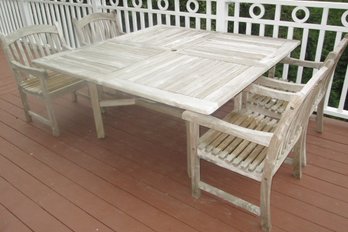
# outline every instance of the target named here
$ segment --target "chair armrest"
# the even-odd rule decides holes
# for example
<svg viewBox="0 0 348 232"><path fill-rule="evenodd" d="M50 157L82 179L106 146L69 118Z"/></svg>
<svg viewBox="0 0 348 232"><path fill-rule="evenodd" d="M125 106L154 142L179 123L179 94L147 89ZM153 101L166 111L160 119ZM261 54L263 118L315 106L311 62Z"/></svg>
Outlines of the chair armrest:
<svg viewBox="0 0 348 232"><path fill-rule="evenodd" d="M260 85L256 84L251 84L244 90L247 92L256 94L269 97L280 100L286 101L290 101L293 96L296 95L296 94L292 92L288 92L280 90L274 89Z"/></svg>
<svg viewBox="0 0 348 232"><path fill-rule="evenodd" d="M12 68L15 69L19 70L23 72L26 72L34 76L38 77L42 77L46 75L48 75L47 74L46 70L32 67L28 66L26 66L16 61L11 61Z"/></svg>
<svg viewBox="0 0 348 232"><path fill-rule="evenodd" d="M300 66L309 68L313 68L318 69L322 66L323 62L307 61L309 60L302 60L294 58L287 57L282 60L281 59L281 63L283 63L287 64Z"/></svg>
<svg viewBox="0 0 348 232"><path fill-rule="evenodd" d="M204 115L188 111L186 111L182 114L182 118L185 120L197 123L200 125L232 135L264 146L268 146L271 140L273 133L259 131L246 128L235 125L209 115Z"/></svg>
<svg viewBox="0 0 348 232"><path fill-rule="evenodd" d="M278 80L262 76L256 80L255 83L261 85L274 88L281 90L295 92L301 91L304 86L305 86L304 84L300 84Z"/></svg>

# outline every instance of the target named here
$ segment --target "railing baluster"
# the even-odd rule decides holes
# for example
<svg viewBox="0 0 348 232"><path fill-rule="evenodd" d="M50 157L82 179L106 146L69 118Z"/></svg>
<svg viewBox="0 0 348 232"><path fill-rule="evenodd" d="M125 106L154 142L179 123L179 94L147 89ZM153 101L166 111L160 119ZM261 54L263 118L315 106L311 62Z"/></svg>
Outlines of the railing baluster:
<svg viewBox="0 0 348 232"><path fill-rule="evenodd" d="M48 24L48 20L49 16L48 13L46 16L46 11L44 6L44 2L42 3L38 3L39 12L40 12L42 19L43 17L42 24Z"/></svg>
<svg viewBox="0 0 348 232"><path fill-rule="evenodd" d="M137 15L136 11L132 11L131 13L132 21L132 25L133 31L137 31L138 29L137 19Z"/></svg>
<svg viewBox="0 0 348 232"><path fill-rule="evenodd" d="M240 6L239 2L235 2L234 18L235 18L233 30L233 32L238 34L239 32L239 18L240 10Z"/></svg>
<svg viewBox="0 0 348 232"><path fill-rule="evenodd" d="M281 7L278 3L275 7L275 11L274 20L275 22L279 22L280 21L281 11ZM273 27L273 37L276 38L278 37L279 33L279 25L277 24L276 23Z"/></svg>
<svg viewBox="0 0 348 232"><path fill-rule="evenodd" d="M145 24L145 16L144 12L140 12L140 29L144 29L146 27Z"/></svg>
<svg viewBox="0 0 348 232"><path fill-rule="evenodd" d="M18 3L19 2L11 1L11 7L14 11L14 15L10 18L12 18L12 22L14 26L14 28L18 29L19 28L23 25L21 24L20 20L15 20L21 17L20 16Z"/></svg>
<svg viewBox="0 0 348 232"><path fill-rule="evenodd" d="M147 0L147 5L149 10L148 17L148 23L150 27L153 26L153 20L152 5L152 0Z"/></svg>
<svg viewBox="0 0 348 232"><path fill-rule="evenodd" d="M32 5L31 3L32 8L34 11L33 15L34 17L34 22L36 22L36 24L42 24L43 18L41 15L41 13L39 9L38 4L37 2L32 2Z"/></svg>
<svg viewBox="0 0 348 232"><path fill-rule="evenodd" d="M307 46L309 31L306 27L305 29L303 29L301 45L300 57L298 57L302 60L306 59L305 58L306 50L307 50ZM296 82L297 83L301 83L302 79L303 71L303 67L299 66L297 71Z"/></svg>
<svg viewBox="0 0 348 232"><path fill-rule="evenodd" d="M124 15L126 30L127 33L131 32L129 18L130 20L128 10L128 4L127 0L123 0L123 5L125 9L124 11Z"/></svg>
<svg viewBox="0 0 348 232"><path fill-rule="evenodd" d="M212 23L210 18L212 15L212 2L211 0L207 0L206 3L206 12L207 16L206 21L206 30L210 31L211 29L212 31L211 25Z"/></svg>
<svg viewBox="0 0 348 232"><path fill-rule="evenodd" d="M288 64L284 64L283 67L282 79L285 80L287 80L289 72L289 66ZM294 28L293 27L289 27L287 33L287 39L293 39Z"/></svg>
<svg viewBox="0 0 348 232"><path fill-rule="evenodd" d="M319 62L321 58L322 51L324 43L325 34L325 30L320 30L319 35L318 41L317 44L317 48L315 56L315 61ZM324 8L323 11L321 23L321 25L325 26L327 25L328 13L329 12L328 8Z"/></svg>

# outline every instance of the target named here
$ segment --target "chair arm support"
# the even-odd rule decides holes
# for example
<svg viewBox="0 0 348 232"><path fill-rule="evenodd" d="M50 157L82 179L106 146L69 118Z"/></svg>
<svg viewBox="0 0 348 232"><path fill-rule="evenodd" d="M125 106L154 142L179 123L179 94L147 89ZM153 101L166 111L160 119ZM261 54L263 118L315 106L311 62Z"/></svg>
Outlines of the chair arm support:
<svg viewBox="0 0 348 232"><path fill-rule="evenodd" d="M48 74L47 73L44 69L41 69L28 66L26 66L16 61L11 61L12 68L15 69L19 70L23 72L26 72L34 76L38 77L42 77Z"/></svg>
<svg viewBox="0 0 348 232"><path fill-rule="evenodd" d="M182 114L182 118L185 120L198 123L200 125L232 135L250 141L264 146L268 146L271 140L273 133L258 131L238 126L227 122L209 115L204 115L188 111L186 111Z"/></svg>
<svg viewBox="0 0 348 232"><path fill-rule="evenodd" d="M289 82L283 80L279 80L262 76L255 81L256 85L257 84L265 86L287 91L296 92L300 91L304 86L304 84L300 84Z"/></svg>
<svg viewBox="0 0 348 232"><path fill-rule="evenodd" d="M245 91L246 91L250 93L258 94L264 96L270 97L276 99L286 101L290 101L293 96L296 95L296 94L292 92L288 92L280 90L278 90L270 88L256 84L252 84L248 86Z"/></svg>
<svg viewBox="0 0 348 232"><path fill-rule="evenodd" d="M313 68L318 69L322 66L323 62L307 61L309 60L302 60L294 58L287 57L282 60L281 59L281 63L283 63L287 64L300 66L309 68Z"/></svg>

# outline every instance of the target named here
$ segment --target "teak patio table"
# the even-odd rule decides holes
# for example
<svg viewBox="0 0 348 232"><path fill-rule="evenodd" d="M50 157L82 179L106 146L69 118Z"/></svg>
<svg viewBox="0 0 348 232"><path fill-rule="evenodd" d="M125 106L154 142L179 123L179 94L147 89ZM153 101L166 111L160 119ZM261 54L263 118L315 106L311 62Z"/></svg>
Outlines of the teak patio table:
<svg viewBox="0 0 348 232"><path fill-rule="evenodd" d="M294 49L299 45L299 41L256 36L243 35L191 29L179 27L165 26L161 25L128 34L93 45L66 52L61 53L34 60L35 65L66 74L89 81L91 88L97 84L170 106L204 114L211 114L289 54ZM100 109L91 98L96 122L98 137L104 137L104 130L100 113Z"/></svg>

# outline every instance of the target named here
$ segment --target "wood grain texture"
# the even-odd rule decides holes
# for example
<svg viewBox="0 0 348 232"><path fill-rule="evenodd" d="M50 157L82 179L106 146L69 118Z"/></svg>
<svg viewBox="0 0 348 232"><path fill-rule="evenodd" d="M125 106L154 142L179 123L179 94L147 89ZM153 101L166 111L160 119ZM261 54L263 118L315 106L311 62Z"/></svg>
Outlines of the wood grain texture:
<svg viewBox="0 0 348 232"><path fill-rule="evenodd" d="M206 114L211 114L291 52L299 43L295 41L253 36L245 36L189 29L185 28L164 26L157 26L140 31L117 37L98 44L71 52L35 60L37 65L97 83L127 93L171 106Z"/></svg>
<svg viewBox="0 0 348 232"><path fill-rule="evenodd" d="M293 152L293 175L298 178L302 178L302 167L301 163L306 139L307 124L312 111L313 105L320 94L331 74L335 64L333 59L328 59L323 66L301 90L295 93L284 92L253 84L244 90L242 95L257 94L273 98L277 101L287 101L288 103L284 112L280 117L272 117L273 113L267 114L265 110L259 111L255 108L249 108L249 104L244 104L234 110L222 119L187 111L183 112L183 119L189 121L191 128L198 125L210 129L202 136L193 130L189 129L190 148L192 185L192 195L199 198L201 189L227 201L250 212L260 216L263 231L271 231L271 193L272 179L286 158ZM252 202L248 202L241 197L235 196L200 179L200 159L204 160L238 174L260 182L260 200L259 207Z"/></svg>

